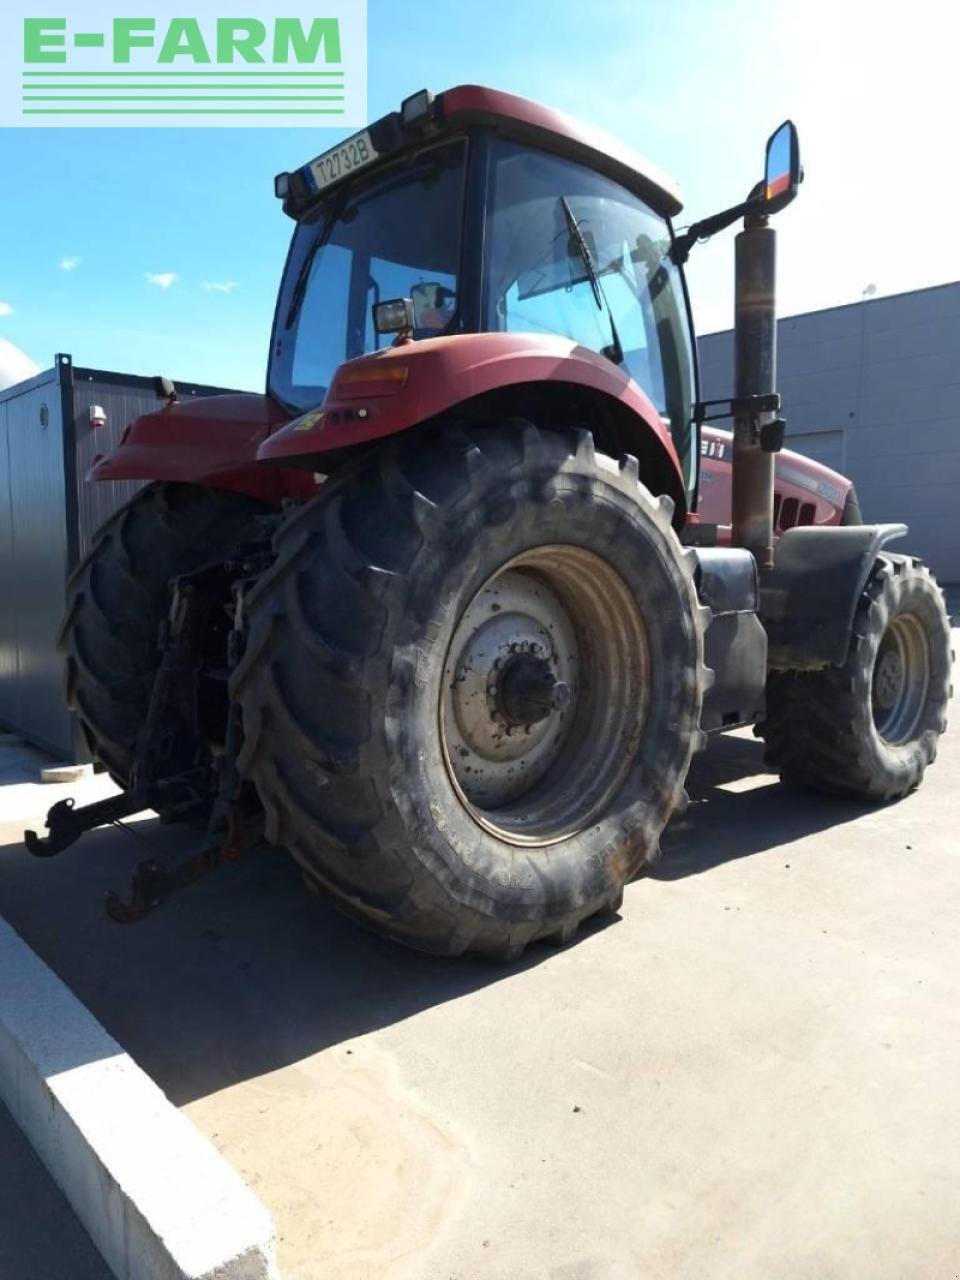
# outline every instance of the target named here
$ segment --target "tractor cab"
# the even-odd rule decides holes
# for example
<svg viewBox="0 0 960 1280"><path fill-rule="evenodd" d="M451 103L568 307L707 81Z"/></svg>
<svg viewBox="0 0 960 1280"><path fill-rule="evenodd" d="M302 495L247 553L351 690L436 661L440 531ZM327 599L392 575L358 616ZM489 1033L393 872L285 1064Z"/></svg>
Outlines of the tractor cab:
<svg viewBox="0 0 960 1280"><path fill-rule="evenodd" d="M611 368L620 383L631 383L673 442L688 495L695 486L697 455L693 415L696 387L692 332L682 274L671 253L674 239L670 218L680 207L676 190L642 159L540 107L492 90L461 88L438 96L416 95L400 112L276 182L286 209L297 221L275 317L269 376L269 392L293 412L311 410L323 402L341 364L403 343L445 340L476 334L530 334L562 339Z"/></svg>

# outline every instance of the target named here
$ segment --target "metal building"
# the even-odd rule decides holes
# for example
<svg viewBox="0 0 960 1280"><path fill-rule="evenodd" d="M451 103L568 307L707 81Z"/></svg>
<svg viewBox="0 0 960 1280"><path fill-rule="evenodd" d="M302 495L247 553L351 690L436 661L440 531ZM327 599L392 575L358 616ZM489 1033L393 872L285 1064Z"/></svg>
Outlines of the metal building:
<svg viewBox="0 0 960 1280"><path fill-rule="evenodd" d="M87 551L98 526L141 487L138 482L84 483L83 477L96 454L112 451L130 420L159 405L153 379L75 367L70 356L59 354L53 367L0 393L0 724L68 759L84 760L89 757L63 704L61 660L55 645L63 610L65 579ZM220 394L226 389L178 383L179 397Z"/></svg>
<svg viewBox="0 0 960 1280"><path fill-rule="evenodd" d="M781 319L778 325L779 347L778 384L782 394L789 446L842 472L854 481L865 521L905 521L911 528L906 548L926 558L941 582L960 582L960 364L960 282L958 282ZM732 394L732 331L703 336L699 342L703 399Z"/></svg>

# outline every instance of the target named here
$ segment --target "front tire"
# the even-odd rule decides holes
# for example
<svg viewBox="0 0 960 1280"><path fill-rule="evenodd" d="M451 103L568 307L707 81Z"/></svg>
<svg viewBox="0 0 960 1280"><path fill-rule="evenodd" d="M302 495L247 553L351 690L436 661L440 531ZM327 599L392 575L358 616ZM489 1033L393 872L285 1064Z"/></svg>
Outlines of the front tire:
<svg viewBox="0 0 960 1280"><path fill-rule="evenodd" d="M469 951L510 958L536 938L567 941L586 917L619 906L624 884L657 854L659 833L680 798L692 751L703 742L698 723L706 675L702 664L704 611L698 606L690 566L670 525L670 502L659 503L638 483L635 459L616 462L595 452L590 433L553 434L522 423L508 428L448 429L392 441L305 507L276 535L277 562L248 596L249 640L232 689L242 703L245 741L240 767L255 783L267 816L267 838L290 849L311 883L327 888L359 920L415 948L451 955Z"/></svg>
<svg viewBox="0 0 960 1280"><path fill-rule="evenodd" d="M767 716L756 732L766 740L766 758L786 782L867 801L896 800L916 788L936 754L938 740L945 728L952 659L949 621L940 592L928 569L910 557L884 553L877 561L857 609L846 664L813 672L771 673L767 684Z"/></svg>

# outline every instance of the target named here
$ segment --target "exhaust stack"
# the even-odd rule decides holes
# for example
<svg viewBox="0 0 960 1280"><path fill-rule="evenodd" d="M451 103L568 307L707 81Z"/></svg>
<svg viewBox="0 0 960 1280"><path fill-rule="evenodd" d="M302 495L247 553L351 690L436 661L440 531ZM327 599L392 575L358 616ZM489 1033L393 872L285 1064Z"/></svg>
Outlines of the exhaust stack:
<svg viewBox="0 0 960 1280"><path fill-rule="evenodd" d="M778 446L775 412L757 409L757 397L772 396L776 387L776 314L775 291L776 233L763 213L748 213L735 243L735 322L734 341L735 385L732 481L732 543L750 550L762 570L773 567L773 498L775 450Z"/></svg>

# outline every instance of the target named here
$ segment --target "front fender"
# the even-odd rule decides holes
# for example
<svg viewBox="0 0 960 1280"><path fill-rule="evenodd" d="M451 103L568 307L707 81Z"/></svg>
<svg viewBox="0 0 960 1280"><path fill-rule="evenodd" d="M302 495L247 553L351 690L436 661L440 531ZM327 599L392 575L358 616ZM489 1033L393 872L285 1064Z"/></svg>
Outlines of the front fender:
<svg viewBox="0 0 960 1280"><path fill-rule="evenodd" d="M635 417L637 434L647 443L652 432L675 472L682 493L683 473L670 433L650 399L625 372L597 353L558 336L496 333L461 335L416 341L407 339L375 355L359 357L339 366L321 407L287 424L261 443L257 455L261 461L280 462L302 459L300 466L321 454L393 435L484 394L521 384L549 383L587 389L610 399Z"/></svg>
<svg viewBox="0 0 960 1280"><path fill-rule="evenodd" d="M887 524L831 527L797 527L787 530L777 543L774 568L761 576L760 615L769 638L768 664L774 670L813 670L830 665L842 666L847 657L857 604L881 549L888 542L908 533L906 524Z"/></svg>

